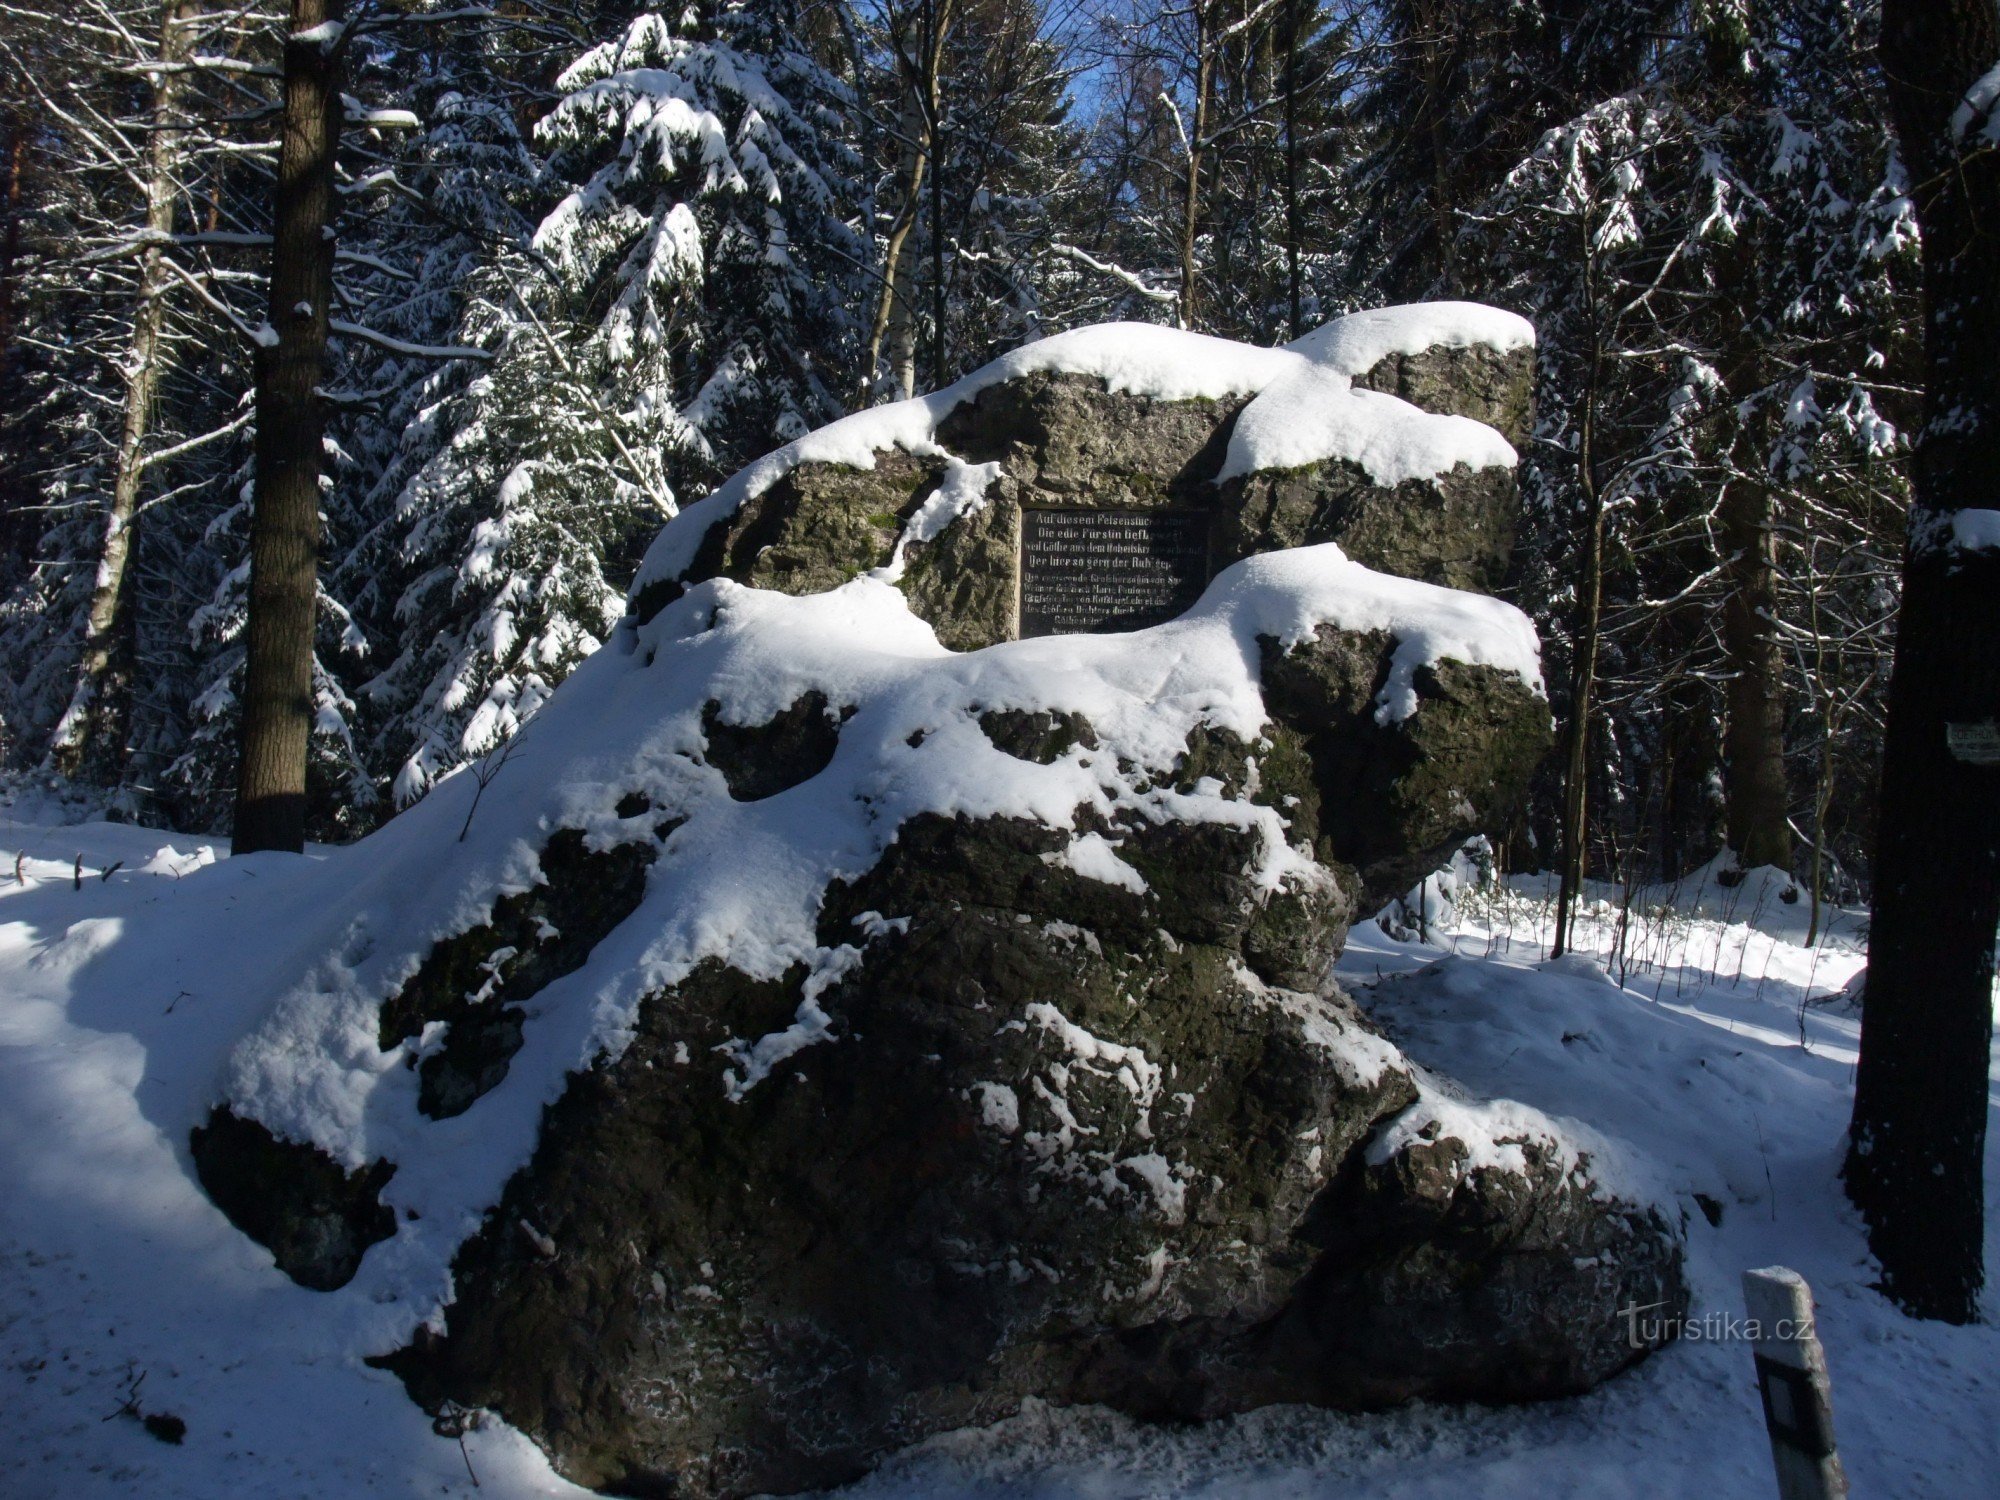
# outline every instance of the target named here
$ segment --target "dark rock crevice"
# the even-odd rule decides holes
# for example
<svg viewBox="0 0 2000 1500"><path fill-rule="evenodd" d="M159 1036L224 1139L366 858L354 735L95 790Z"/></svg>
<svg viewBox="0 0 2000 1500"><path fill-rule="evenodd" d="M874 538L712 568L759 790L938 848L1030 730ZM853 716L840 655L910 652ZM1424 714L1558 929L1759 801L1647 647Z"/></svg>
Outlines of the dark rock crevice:
<svg viewBox="0 0 2000 1500"><path fill-rule="evenodd" d="M540 854L541 882L527 891L497 897L489 920L435 944L417 971L382 1006L378 1022L378 1041L385 1051L421 1036L431 1022L445 1023L444 1041L419 1064L419 1109L433 1119L460 1114L505 1079L511 1059L522 1044L527 1002L549 983L581 967L592 949L638 906L657 847L651 840L623 843L603 851L590 851L581 832L565 828L552 836Z"/></svg>
<svg viewBox="0 0 2000 1500"><path fill-rule="evenodd" d="M316 1146L278 1137L262 1124L219 1105L191 1137L191 1151L204 1190L237 1228L272 1252L279 1269L300 1285L325 1292L337 1289L352 1280L368 1247L393 1235L396 1216L378 1197L396 1168L379 1160L364 1169L350 1172Z"/></svg>
<svg viewBox="0 0 2000 1500"><path fill-rule="evenodd" d="M838 747L840 726L854 709L832 710L825 693L812 689L759 725L737 725L721 719L721 705L712 701L703 708L702 723L707 761L723 774L732 799L757 802L816 777L831 762Z"/></svg>
<svg viewBox="0 0 2000 1500"><path fill-rule="evenodd" d="M991 742L1008 755L1049 766L1076 747L1092 751L1099 747L1098 735L1081 713L1045 710L991 709L979 713L978 724Z"/></svg>

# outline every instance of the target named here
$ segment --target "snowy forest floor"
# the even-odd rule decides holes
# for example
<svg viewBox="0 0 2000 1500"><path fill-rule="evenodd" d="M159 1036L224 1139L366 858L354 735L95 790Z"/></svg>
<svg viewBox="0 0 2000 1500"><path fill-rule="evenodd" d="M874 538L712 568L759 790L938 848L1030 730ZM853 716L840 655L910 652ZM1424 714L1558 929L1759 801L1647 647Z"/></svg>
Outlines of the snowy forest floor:
<svg viewBox="0 0 2000 1500"><path fill-rule="evenodd" d="M283 946L294 860L272 855L220 862L214 843L121 825L0 822L0 1496L290 1497L575 1495L522 1436L493 1422L457 1441L437 1436L394 1378L362 1364L369 1310L292 1285L211 1206L194 1181L184 1131L258 997L186 990L180 976L216 972L217 955ZM1832 1373L1837 1431L1856 1495L1906 1499L1988 1493L2000 1460L2000 1298L1989 1288L1983 1325L1959 1329L1904 1320L1872 1292L1862 1233L1837 1181L1860 1020L1842 991L1863 963L1858 915L1839 911L1809 948L1806 909L1765 873L1725 890L1707 870L1669 890L1609 892L1585 916L1580 956L1546 960L1551 907L1537 880L1425 898L1427 940L1399 941L1373 922L1355 929L1339 975L1410 1057L1482 1094L1513 1097L1617 1137L1686 1214L1696 1318L1739 1311L1738 1272L1784 1262L1813 1282ZM1414 1407L1368 1416L1282 1407L1200 1427L1148 1427L1100 1410L1032 1406L1012 1421L932 1439L843 1494L869 1497L1244 1496L1257 1497L1770 1496L1773 1486L1747 1346L1691 1336L1587 1397L1525 1409ZM1989 1264L2000 1241L2000 1131L1987 1154Z"/></svg>

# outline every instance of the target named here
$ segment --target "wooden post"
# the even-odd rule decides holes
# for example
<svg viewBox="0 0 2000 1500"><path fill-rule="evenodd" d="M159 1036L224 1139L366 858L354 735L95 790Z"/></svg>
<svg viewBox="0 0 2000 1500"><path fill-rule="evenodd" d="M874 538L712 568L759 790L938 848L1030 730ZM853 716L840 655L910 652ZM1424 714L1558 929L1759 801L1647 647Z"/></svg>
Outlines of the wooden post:
<svg viewBox="0 0 2000 1500"><path fill-rule="evenodd" d="M1760 1390L1781 1500L1845 1500L1849 1487L1835 1448L1827 1367L1816 1329L1810 1289L1801 1275L1782 1266L1745 1271L1742 1280Z"/></svg>

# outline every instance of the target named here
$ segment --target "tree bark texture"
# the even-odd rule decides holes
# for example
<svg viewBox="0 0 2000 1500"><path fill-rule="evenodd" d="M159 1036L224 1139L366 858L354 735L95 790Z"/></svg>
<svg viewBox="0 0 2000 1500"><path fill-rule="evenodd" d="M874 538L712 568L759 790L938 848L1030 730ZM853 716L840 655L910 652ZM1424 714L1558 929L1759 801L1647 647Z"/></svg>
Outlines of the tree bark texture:
<svg viewBox="0 0 2000 1500"><path fill-rule="evenodd" d="M1967 89L2000 61L2000 30L1992 0L1885 0L1880 56L1922 235L1928 411L1914 453L1914 496L1885 738L1865 1010L1846 1182L1866 1221L1886 1294L1915 1315L1965 1323L1975 1317L1983 1275L1983 1153L1987 1119L1993 952L2000 906L2000 611L2000 551L1956 546L1952 519L1961 508L1995 509L2000 451L2000 152L1981 138L1985 118L1953 126Z"/></svg>
<svg viewBox="0 0 2000 1500"><path fill-rule="evenodd" d="M1557 912L1550 957L1560 957L1570 949L1573 924L1588 870L1589 752L1602 633L1605 532L1604 497L1598 474L1595 435L1605 338L1600 322L1590 235L1586 224L1583 235L1583 281L1594 339L1577 438L1576 460L1578 481L1585 504L1582 567L1578 588L1572 692L1564 743L1564 788Z"/></svg>
<svg viewBox="0 0 2000 1500"><path fill-rule="evenodd" d="M1583 577L1578 603L1578 631L1569 720L1564 741L1564 793L1557 917L1550 957L1560 957L1570 949L1572 928L1588 871L1589 806L1588 802L1589 754L1601 640L1604 525L1602 498L1594 483L1589 484Z"/></svg>
<svg viewBox="0 0 2000 1500"><path fill-rule="evenodd" d="M1294 341L1302 336L1302 279L1301 256L1303 235L1299 186L1299 157L1297 98L1297 59L1302 21L1300 0L1288 0L1283 67L1284 111L1284 200L1286 231L1285 249L1288 309L1287 338Z"/></svg>
<svg viewBox="0 0 2000 1500"><path fill-rule="evenodd" d="M1725 477L1715 512L1724 589L1719 624L1727 671L1722 751L1726 839L1744 869L1772 866L1790 873L1792 855L1789 790L1784 756L1788 706L1782 653L1776 625L1780 613L1777 541L1778 491L1771 478L1770 455L1774 426L1767 349L1771 333L1761 316L1742 316L1724 346L1724 385L1733 401L1735 425L1727 444ZM1765 266L1785 253L1768 235L1752 230L1719 259L1719 292L1724 304L1759 310L1769 304ZM1742 74L1737 47L1719 43L1711 47L1710 68L1717 96L1753 119L1776 104L1759 97Z"/></svg>
<svg viewBox="0 0 2000 1500"><path fill-rule="evenodd" d="M1724 738L1727 838L1744 869L1770 865L1789 872L1792 852L1784 746L1786 718L1782 658L1774 626L1778 611L1773 487L1748 473L1729 479L1721 497L1719 515L1728 589L1722 607L1722 634L1729 670Z"/></svg>
<svg viewBox="0 0 2000 1500"><path fill-rule="evenodd" d="M127 582L145 473L146 451L164 368L162 339L166 282L163 250L156 244L142 252L129 350L125 363L126 388L118 447L83 644L71 699L52 736L48 760L62 774L111 781L122 767L129 716L132 666ZM183 152L181 106L186 84L189 6L170 0L162 12L159 60L167 66L157 75L144 179L147 235L157 242L173 233Z"/></svg>
<svg viewBox="0 0 2000 1500"><path fill-rule="evenodd" d="M23 123L10 117L6 119L4 185L0 185L0 216L4 216L4 231L0 231L0 378L4 378L9 363L15 335L17 298L17 267L20 256L20 226L23 178L26 156L27 133Z"/></svg>
<svg viewBox="0 0 2000 1500"><path fill-rule="evenodd" d="M318 389L325 363L335 246L335 160L341 123L340 72L345 40L316 30L341 19L341 0L292 0L284 69L284 110L276 192L268 322L255 360L257 431L251 536L252 552L241 748L234 828L234 851L303 850L308 746L313 714L312 680L324 408Z"/></svg>
<svg viewBox="0 0 2000 1500"><path fill-rule="evenodd" d="M931 389L941 389L950 382L946 367L947 295L944 248L945 231L943 201L944 156L943 119L940 76L942 70L945 12L945 0L926 0L927 29L932 39L932 55L939 60L930 72L926 126L929 153L934 159L929 183L932 328Z"/></svg>
<svg viewBox="0 0 2000 1500"><path fill-rule="evenodd" d="M1465 19L1455 6L1435 0L1425 0L1415 9L1416 40L1422 75L1422 90L1412 131L1421 133L1429 156L1431 233L1434 242L1428 296L1455 296L1458 286L1456 216L1456 174L1460 165L1454 147L1450 112L1464 83L1460 78L1460 31Z"/></svg>

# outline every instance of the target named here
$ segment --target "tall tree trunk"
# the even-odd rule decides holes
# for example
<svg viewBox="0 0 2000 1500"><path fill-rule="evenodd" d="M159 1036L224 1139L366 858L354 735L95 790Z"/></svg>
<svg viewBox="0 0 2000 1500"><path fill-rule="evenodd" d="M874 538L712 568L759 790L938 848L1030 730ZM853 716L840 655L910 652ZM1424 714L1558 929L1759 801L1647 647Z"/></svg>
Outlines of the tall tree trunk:
<svg viewBox="0 0 2000 1500"><path fill-rule="evenodd" d="M1722 636L1730 671L1724 736L1727 837L1743 868L1773 866L1789 872L1792 855L1788 788L1784 760L1785 706L1782 657L1773 624L1778 609L1775 540L1775 503L1772 487L1753 471L1728 480L1719 505L1721 539L1726 555L1727 592L1722 609Z"/></svg>
<svg viewBox="0 0 2000 1500"><path fill-rule="evenodd" d="M125 365L126 389L112 486L88 612L85 637L71 699L52 736L48 760L61 773L112 781L122 768L132 685L127 582L145 473L146 451L165 363L162 334L167 275L158 243L142 251L131 338ZM155 243L173 233L183 151L181 105L186 86L190 8L180 0L169 0L162 13L154 102L144 175L146 236Z"/></svg>
<svg viewBox="0 0 2000 1500"><path fill-rule="evenodd" d="M1297 55L1303 18L1300 0L1289 0L1283 65L1284 111L1284 202L1286 233L1285 247L1288 300L1287 339L1302 337L1302 224L1299 185L1299 150L1297 136Z"/></svg>
<svg viewBox="0 0 2000 1500"><path fill-rule="evenodd" d="M1570 711L1564 743L1564 796L1557 915L1551 957L1560 957L1569 950L1574 919L1587 872L1589 751L1602 632L1602 600L1604 521L1601 493L1590 479L1586 445L1584 469L1587 498L1584 574L1579 590L1576 658L1573 671Z"/></svg>
<svg viewBox="0 0 2000 1500"><path fill-rule="evenodd" d="M234 851L303 850L308 746L313 714L312 676L324 407L319 393L329 329L336 203L334 167L341 123L342 0L292 0L284 59L284 111L276 190L268 323L255 360L257 430L251 535L252 552L241 750L234 827Z"/></svg>
<svg viewBox="0 0 2000 1500"><path fill-rule="evenodd" d="M1716 510L1725 589L1720 622L1727 671L1723 756L1726 839L1744 869L1773 866L1789 873L1792 856L1789 791L1785 767L1786 691L1778 633L1777 494L1769 473L1772 429L1765 352L1772 332L1762 311L1769 305L1769 269L1783 254L1768 232L1749 227L1719 258L1720 303L1740 311L1725 347L1722 382L1735 404L1735 427L1727 448L1728 470ZM1745 76L1736 20L1720 21L1708 37L1706 59L1712 93L1740 118L1763 121L1777 105L1769 81Z"/></svg>
<svg viewBox="0 0 2000 1500"><path fill-rule="evenodd" d="M1983 1152L1987 1118L1994 942L2000 919L2000 548L1959 545L1958 518L1970 507L1991 513L2000 444L2000 154L1980 140L1984 119L1954 129L1953 118L1970 86L2000 61L2000 30L1992 0L1884 0L1880 57L1922 236L1928 411L1914 454L1914 491L1884 749L1867 988L1846 1182L1865 1219L1887 1295L1913 1314L1964 1323L1975 1317L1983 1273Z"/></svg>
<svg viewBox="0 0 2000 1500"><path fill-rule="evenodd" d="M0 378L4 378L13 347L17 302L17 269L20 253L20 226L27 133L21 121L9 114L6 118L4 184L0 184L0 218L4 218L4 231L0 231Z"/></svg>
<svg viewBox="0 0 2000 1500"><path fill-rule="evenodd" d="M919 45L911 50L895 39L903 99L899 114L899 174L904 182L903 202L886 240L876 309L871 328L861 404L871 404L884 347L902 399L914 395L916 371L916 272L905 254L908 239L921 215L926 171L935 175L935 125L941 105L943 54L956 16L954 0L925 0ZM937 191L933 181L933 220L937 220ZM936 221L932 225L933 240L942 230ZM934 264L942 267L934 245Z"/></svg>
<svg viewBox="0 0 2000 1500"><path fill-rule="evenodd" d="M931 40L931 55L939 60L930 69L926 110L927 140L932 161L930 176L930 239L932 328L932 389L942 389L949 381L946 366L946 328L947 290L945 282L943 187L944 163L941 87L943 32L942 0L926 0L926 17Z"/></svg>
<svg viewBox="0 0 2000 1500"><path fill-rule="evenodd" d="M909 199L898 225L891 235L884 269L887 324L887 357L900 399L913 397L916 383L917 339L915 255L907 253L907 240L920 218L921 188L930 163L929 143L918 108L909 109L904 122L910 144L904 146Z"/></svg>
<svg viewBox="0 0 2000 1500"><path fill-rule="evenodd" d="M1457 28L1464 24L1464 14L1455 6L1439 0L1428 0L1418 12L1423 81L1419 125L1428 150L1431 183L1429 201L1435 245L1431 270L1434 295L1453 296L1458 288L1455 206L1455 167L1450 112L1462 84L1457 75Z"/></svg>
<svg viewBox="0 0 2000 1500"><path fill-rule="evenodd" d="M1196 249L1201 203L1200 182L1214 60L1210 36L1208 0L1195 0L1196 86L1192 122L1186 146L1186 168L1179 250L1181 281L1179 327L1192 330L1196 325L1198 283L1196 265Z"/></svg>
<svg viewBox="0 0 2000 1500"><path fill-rule="evenodd" d="M907 305L908 277L903 252L915 224L927 157L917 150L912 139L906 135L901 166L905 185L905 200L886 237L876 311L872 322L861 405L872 404L885 345L891 350L890 360L898 368L898 380L910 361L898 357L908 325ZM905 397L912 393L906 388L900 393Z"/></svg>
<svg viewBox="0 0 2000 1500"><path fill-rule="evenodd" d="M1599 483L1594 439L1596 407L1606 335L1596 324L1597 305L1587 223L1584 238L1584 284L1594 341L1583 400L1577 452L1577 473L1586 504L1582 575L1577 592L1576 642L1569 717L1564 743L1564 792L1557 910L1551 957L1560 957L1569 950L1574 919L1587 872L1589 751L1601 641L1605 536L1604 496Z"/></svg>

